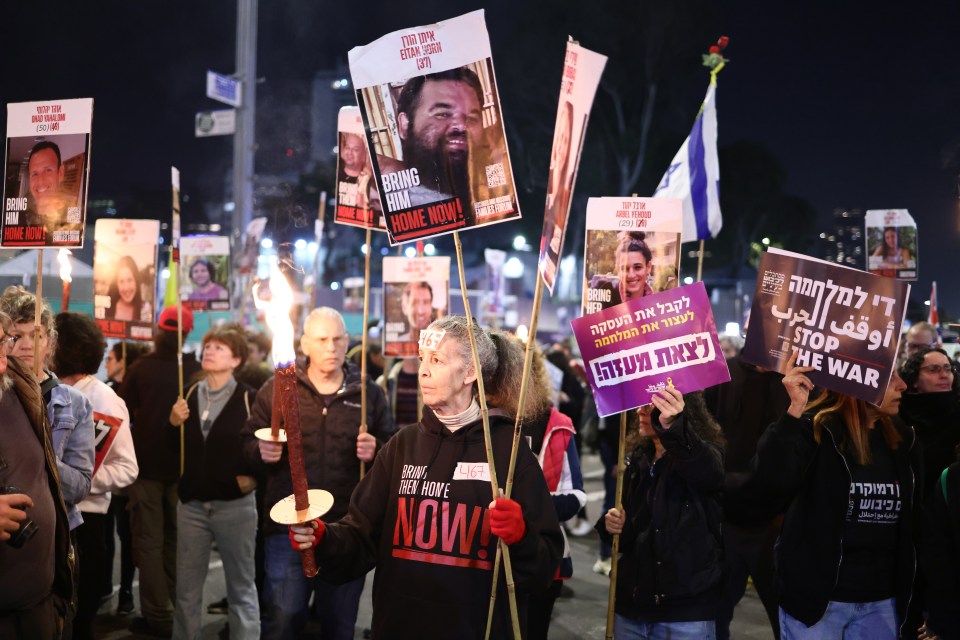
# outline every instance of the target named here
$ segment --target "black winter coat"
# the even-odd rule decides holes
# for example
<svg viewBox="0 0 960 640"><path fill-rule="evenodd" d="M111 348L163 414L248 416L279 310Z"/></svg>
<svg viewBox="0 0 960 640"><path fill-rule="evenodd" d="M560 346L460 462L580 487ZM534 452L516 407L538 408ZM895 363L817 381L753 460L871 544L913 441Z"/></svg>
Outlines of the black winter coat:
<svg viewBox="0 0 960 640"><path fill-rule="evenodd" d="M822 618L836 585L842 554L842 542L852 479L849 465L839 446L845 425L837 423L824 425L819 444L814 440L812 416L806 415L799 419L785 413L780 420L769 427L761 439L755 461L757 479L791 501L786 513L775 553L781 607L793 617L810 627ZM916 566L913 538L913 521L915 517L915 482L921 467L920 454L913 429L893 418L902 438L898 449L893 451L903 504L898 525L898 539L896 587L896 606L899 619L904 620L909 605Z"/></svg>
<svg viewBox="0 0 960 640"><path fill-rule="evenodd" d="M616 613L631 619L647 622L675 622L713 620L716 616L723 570L722 556L720 495L724 478L722 449L715 443L705 441L689 426L684 415L678 416L667 431L659 426L659 412L654 411L652 421L666 452L656 463L649 453L638 449L631 456L625 473L623 504L627 519L621 536L616 595ZM595 528L607 542L612 540L601 517Z"/></svg>
<svg viewBox="0 0 960 640"><path fill-rule="evenodd" d="M302 442L308 485L311 489L325 489L333 494L335 504L324 518L333 521L346 514L351 495L360 479L360 462L356 454L356 444L360 423L361 392L359 368L348 362L344 365L344 382L328 407L307 376L308 360L297 364L296 372L302 435ZM264 384L258 392L250 418L241 433L244 459L265 481L265 508L264 527L266 534L286 533L288 529L271 521L268 514L272 506L293 493L286 446L280 461L275 464L265 464L260 457L258 442L254 434L257 429L270 427L275 377ZM368 379L367 386L367 431L376 438L378 451L395 430L394 421L381 388Z"/></svg>

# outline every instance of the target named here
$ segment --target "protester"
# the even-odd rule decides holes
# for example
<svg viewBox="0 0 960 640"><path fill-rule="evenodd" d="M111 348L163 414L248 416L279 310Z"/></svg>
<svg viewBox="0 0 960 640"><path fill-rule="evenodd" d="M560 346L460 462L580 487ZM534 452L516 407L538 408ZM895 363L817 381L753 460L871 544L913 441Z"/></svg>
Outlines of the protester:
<svg viewBox="0 0 960 640"><path fill-rule="evenodd" d="M249 416L255 391L237 382L232 374L247 356L246 337L241 326L235 325L213 329L203 337L201 365L205 377L190 388L185 396L174 403L169 416L170 425L184 428L184 471L179 483L176 607L173 632L174 638L191 640L201 636L201 610L211 548L215 542L223 564L229 608L229 629L232 638L256 640L260 635L260 612L255 584L254 553L257 522L257 511L253 493L256 483L243 460L239 434Z"/></svg>
<svg viewBox="0 0 960 640"><path fill-rule="evenodd" d="M907 332L903 340L904 346L902 357L904 360L920 350L936 348L942 348L942 343L938 334L937 328L929 322L921 321L913 324Z"/></svg>
<svg viewBox="0 0 960 640"><path fill-rule="evenodd" d="M150 349L144 344L132 341L115 342L107 352L104 361L104 366L107 377L106 384L114 391L118 390L126 371L134 361Z"/></svg>
<svg viewBox="0 0 960 640"><path fill-rule="evenodd" d="M247 341L248 357L242 366L234 372L234 378L257 391L275 373L269 359L272 346L272 340L262 332L247 329Z"/></svg>
<svg viewBox="0 0 960 640"><path fill-rule="evenodd" d="M71 533L84 521L78 505L89 494L95 459L92 409L89 401L78 391L64 385L46 368L51 354L56 349L57 335L53 314L47 303L42 305L39 326L35 325L36 301L34 294L19 286L10 286L0 295L0 309L12 319L14 325L10 333L19 337L11 353L31 371L35 370L35 333L40 332L36 342L36 355L40 362L39 381L51 428L51 436L56 457L62 493L67 507Z"/></svg>
<svg viewBox="0 0 960 640"><path fill-rule="evenodd" d="M918 548L923 576L925 609L928 615L919 635L920 640L948 640L960 637L960 462L954 462L940 474L936 482L929 490Z"/></svg>
<svg viewBox="0 0 960 640"><path fill-rule="evenodd" d="M758 479L789 502L776 550L780 603L780 625L783 638L842 638L870 640L895 639L901 631L911 596L915 563L912 529L916 491L913 478L920 477L920 452L914 432L896 417L905 383L893 372L879 406L828 389L808 404L813 384L806 375L813 368L796 366L797 351L789 358L783 382L791 399L786 413L763 434L756 459Z"/></svg>
<svg viewBox="0 0 960 640"><path fill-rule="evenodd" d="M5 313L0 313L0 413L3 417L0 441L0 487L0 563L3 578L0 582L0 637L21 640L59 640L74 593L73 562L68 519L58 479L57 463L50 436L50 427L39 387L32 373L10 353L18 338L12 332L14 324Z"/></svg>
<svg viewBox="0 0 960 640"><path fill-rule="evenodd" d="M140 577L140 593L141 615L133 620L131 630L145 635L168 636L172 633L173 605L175 596L177 533L176 521L177 503L177 485L180 471L179 432L171 427L168 418L170 409L180 394L178 368L178 311L176 307L167 307L160 315L154 340L154 351L142 356L129 367L119 392L130 412L131 426L140 472L137 480L128 490L134 554ZM183 380L188 383L200 368L192 354L182 354ZM182 309L182 332L185 339L193 328L193 314L187 309Z"/></svg>
<svg viewBox="0 0 960 640"><path fill-rule="evenodd" d="M574 437L575 431L571 419L553 407L555 393L545 365L546 361L538 347L534 347L526 397L523 401L523 436L527 438L544 474L558 521L562 523L575 519L586 503L580 462ZM573 563L565 532L561 529L564 539L562 559L550 587L542 591L532 590L530 594L527 634L523 636L529 640L546 640L555 603L562 589L563 582L573 576ZM507 384L500 385L501 395L488 395L488 405L505 410L513 416L520 410L519 382L506 380ZM517 353L522 355L524 346L515 336L492 330L489 335L497 342L512 342ZM498 348L498 353L503 353L510 345Z"/></svg>
<svg viewBox="0 0 960 640"><path fill-rule="evenodd" d="M346 513L350 497L360 478L360 461L369 463L395 429L382 390L367 379L367 415L360 415L361 393L360 370L345 359L349 336L341 315L333 309L321 307L308 314L300 343L307 360L296 364L296 386L300 409L303 449L309 487L331 491L335 502L328 516L336 520ZM312 591L325 640L353 638L360 596L363 589L365 571L355 575L346 584L332 585L321 577L310 579L303 576L299 556L290 546L285 528L273 522L264 513L266 579L263 597L263 638L268 639L299 637L307 620L308 602ZM268 508L293 493L290 471L283 445L255 439L255 429L270 427L276 377L264 385L258 393L251 415L241 435L245 460L266 479L265 500ZM361 423L366 423L367 431L360 433Z"/></svg>
<svg viewBox="0 0 960 640"><path fill-rule="evenodd" d="M556 571L562 552L562 536L541 470L522 439L518 453L512 499L499 498L492 503L480 406L476 399L476 381L466 319L458 316L438 319L428 329L436 349L421 347L420 381L425 406L421 423L407 426L388 442L351 498L348 515L337 523L335 516L291 528L293 545L304 550L316 543L316 560L327 579L350 580L376 566L372 638L483 638L493 578L491 574L497 536L509 545L521 627L525 626L528 593L545 589ZM508 348L506 341L495 342L477 326L474 334L487 392L494 397L502 384L519 382L523 357L502 358L500 348ZM488 420L499 486L504 486L512 444L514 418L492 409ZM491 636L502 639L511 635L503 570L501 574ZM456 529L441 533L441 520ZM464 467L475 469L473 477Z"/></svg>
<svg viewBox="0 0 960 640"><path fill-rule="evenodd" d="M714 638L715 620L722 590L722 558L720 494L723 483L722 434L707 410L700 394L682 394L671 386L652 395L652 403L638 409L640 443L625 463L623 509L611 508L595 527L608 543L614 534L620 534L620 557L617 577L614 638Z"/></svg>
<svg viewBox="0 0 960 640"><path fill-rule="evenodd" d="M54 369L62 382L83 394L92 406L96 432L96 455L90 493L78 506L84 522L76 529L80 566L78 585L78 609L73 625L73 640L93 639L93 622L102 600L112 595L112 578L105 585L103 581L103 566L112 566L107 554L114 546L107 544L107 535L114 535L106 526L111 498L111 492L130 485L137 477L138 469L126 405L112 389L94 377L99 368L106 345L103 335L92 318L78 313L61 313L56 318L58 345L53 358Z"/></svg>
<svg viewBox="0 0 960 640"><path fill-rule="evenodd" d="M724 334L719 337L720 346L725 359L729 360L738 356L743 346L743 340L739 335L733 334Z"/></svg>

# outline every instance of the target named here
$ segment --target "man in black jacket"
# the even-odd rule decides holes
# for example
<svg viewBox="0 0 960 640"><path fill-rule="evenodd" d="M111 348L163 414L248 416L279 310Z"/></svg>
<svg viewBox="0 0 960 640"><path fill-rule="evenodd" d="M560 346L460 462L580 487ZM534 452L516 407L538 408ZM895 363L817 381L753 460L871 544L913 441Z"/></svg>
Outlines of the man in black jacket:
<svg viewBox="0 0 960 640"><path fill-rule="evenodd" d="M334 496L334 505L325 517L333 521L345 516L351 495L360 478L360 461L371 463L377 451L396 429L382 389L367 379L367 415L361 418L361 385L359 368L345 360L349 339L343 319L337 311L322 306L311 312L305 322L301 345L307 360L297 364L297 390L300 407L302 438L308 485L312 488L329 490ZM322 574L310 580L302 575L300 555L291 548L286 527L273 522L264 514L266 579L263 597L263 639L299 637L306 621L309 596L313 591L325 640L352 639L364 577L339 586L324 582ZM270 426L274 383L271 379L259 390L250 418L242 434L245 460L266 477L265 510L292 493L290 470L281 444L256 440L255 430ZM360 427L365 422L368 431L361 434Z"/></svg>
<svg viewBox="0 0 960 640"><path fill-rule="evenodd" d="M134 619L131 630L143 634L169 637L172 631L173 603L175 599L177 490L180 472L179 431L169 426L169 412L179 395L178 368L177 308L169 306L161 313L154 341L155 350L141 357L131 365L124 378L118 394L125 402L130 414L131 428L139 470L139 477L128 490L135 561L140 573L141 617ZM183 372L185 384L201 369L192 353L183 356ZM194 325L190 310L183 309L183 334L185 339Z"/></svg>

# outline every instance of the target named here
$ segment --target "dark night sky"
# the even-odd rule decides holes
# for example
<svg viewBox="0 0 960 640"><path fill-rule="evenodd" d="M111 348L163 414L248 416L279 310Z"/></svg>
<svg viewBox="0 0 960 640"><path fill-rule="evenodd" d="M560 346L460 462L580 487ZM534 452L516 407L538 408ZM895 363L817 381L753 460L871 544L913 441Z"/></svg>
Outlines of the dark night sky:
<svg viewBox="0 0 960 640"><path fill-rule="evenodd" d="M718 101L720 145L748 139L772 150L787 171L787 192L810 201L826 225L834 207L909 208L920 227L920 278L912 298L926 300L932 278L940 281L941 306L960 314L960 289L949 286L960 234L957 193L960 135L956 114L960 91L954 59L960 4L952 2L898 3L808 3L706 2L662 0L709 7L703 18L732 40L726 53L732 61L719 77ZM107 197L118 192L166 192L170 164L178 164L184 176L184 189L195 201L217 198L231 158L229 139L194 139L193 114L218 105L203 95L207 68L229 73L233 69L235 2L220 0L159 2L110 0L91 3L4 3L0 34L6 53L0 65L1 102L93 96L95 105L90 197ZM396 2L347 3L261 0L258 75L273 83L308 82L316 69L329 67L349 49L397 29L451 17L485 6L497 69L524 61L511 58L511 38L540 29L555 29L557 66L567 32L604 54L604 37L588 19L569 27L557 18L517 25L512 2L417 2L401 13ZM707 77L706 70L685 92L702 97ZM122 210L121 216L151 217L159 212ZM573 1L542 5L570 7ZM501 97L509 109L510 94ZM526 216L541 217L527 208Z"/></svg>

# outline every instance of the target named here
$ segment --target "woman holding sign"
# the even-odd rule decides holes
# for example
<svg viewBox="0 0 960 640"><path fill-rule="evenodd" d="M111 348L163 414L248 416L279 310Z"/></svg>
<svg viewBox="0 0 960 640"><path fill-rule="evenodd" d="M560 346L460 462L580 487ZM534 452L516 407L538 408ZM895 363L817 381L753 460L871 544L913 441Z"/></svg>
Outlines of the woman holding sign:
<svg viewBox="0 0 960 640"><path fill-rule="evenodd" d="M602 538L610 543L613 535L620 534L621 557L617 577L614 633L617 639L653 638L708 639L715 638L715 618L720 601L723 569L722 559L720 494L724 479L721 429L706 409L701 393L683 395L671 386L652 396L652 404L638 408L640 442L626 463L622 510L610 509L595 527Z"/></svg>
<svg viewBox="0 0 960 640"><path fill-rule="evenodd" d="M330 581L351 580L376 567L372 638L483 638L492 583L492 571L498 537L509 545L521 622L526 619L526 594L547 587L561 559L563 541L551 498L536 459L523 443L517 463L512 499L500 498L491 503L491 487L467 321L459 316L435 320L420 336L420 382L424 405L421 423L405 426L384 446L351 498L348 516L330 525L318 519L301 526L291 526L291 542L297 551L315 546L320 575ZM522 350L511 342L473 328L487 393L506 395L502 385L519 385L523 360ZM492 409L489 420L498 479L505 480L512 444L514 418ZM509 638L510 626L506 597L499 598L491 636Z"/></svg>
<svg viewBox="0 0 960 640"><path fill-rule="evenodd" d="M796 351L789 360L783 381L791 403L779 421L769 427L759 443L756 460L758 480L789 501L776 551L780 599L780 622L783 638L835 638L881 640L898 638L911 596L915 564L912 524L915 501L915 479L919 484L920 453L913 430L902 423L897 416L905 384L894 371L879 407L859 399L827 389L811 403L807 403L813 384L807 375L813 368L795 366Z"/></svg>

